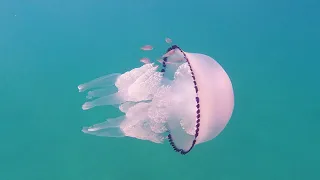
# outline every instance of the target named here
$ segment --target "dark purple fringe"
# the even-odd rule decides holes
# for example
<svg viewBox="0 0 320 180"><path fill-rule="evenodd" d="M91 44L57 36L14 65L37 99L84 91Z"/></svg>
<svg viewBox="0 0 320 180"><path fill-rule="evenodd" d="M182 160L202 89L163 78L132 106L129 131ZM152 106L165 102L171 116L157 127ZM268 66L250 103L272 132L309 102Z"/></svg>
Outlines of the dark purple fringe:
<svg viewBox="0 0 320 180"><path fill-rule="evenodd" d="M176 45L174 45L169 48L168 48L167 52L168 52L173 49L179 49L184 56L189 66L193 80L194 86L197 96L195 99L197 103L196 107L197 111L196 131L196 133L192 144L189 150L185 151L182 149L177 148L174 142L170 133L170 131L168 137L169 142L172 147L176 152L180 152L183 156L184 155L188 153L192 150L196 143L196 140L199 134L200 120L200 100L198 96L198 89L196 81L192 68L188 59L186 56L186 54ZM168 57L164 57L163 60L161 72L165 73L167 58Z"/></svg>

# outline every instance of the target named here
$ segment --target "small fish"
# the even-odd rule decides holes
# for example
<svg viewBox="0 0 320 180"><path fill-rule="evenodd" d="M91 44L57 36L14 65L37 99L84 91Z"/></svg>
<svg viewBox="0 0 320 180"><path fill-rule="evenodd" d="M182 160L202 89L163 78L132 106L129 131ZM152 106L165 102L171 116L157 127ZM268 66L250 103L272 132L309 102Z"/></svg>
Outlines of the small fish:
<svg viewBox="0 0 320 180"><path fill-rule="evenodd" d="M171 50L162 56L163 57L168 57L174 54L175 53L175 49L173 49Z"/></svg>
<svg viewBox="0 0 320 180"><path fill-rule="evenodd" d="M172 62L171 62L168 61L164 63L168 64L180 64L178 63ZM162 64L164 61L163 59L156 60L158 61L158 62Z"/></svg>
<svg viewBox="0 0 320 180"><path fill-rule="evenodd" d="M171 42L172 44L172 40L171 39L167 37L168 38L165 38L166 43L170 44Z"/></svg>
<svg viewBox="0 0 320 180"><path fill-rule="evenodd" d="M148 58L143 58L139 60L141 61L140 62L144 63L145 64L149 64L150 63L150 59Z"/></svg>
<svg viewBox="0 0 320 180"><path fill-rule="evenodd" d="M150 45L146 45L140 48L145 51L153 50L153 47Z"/></svg>

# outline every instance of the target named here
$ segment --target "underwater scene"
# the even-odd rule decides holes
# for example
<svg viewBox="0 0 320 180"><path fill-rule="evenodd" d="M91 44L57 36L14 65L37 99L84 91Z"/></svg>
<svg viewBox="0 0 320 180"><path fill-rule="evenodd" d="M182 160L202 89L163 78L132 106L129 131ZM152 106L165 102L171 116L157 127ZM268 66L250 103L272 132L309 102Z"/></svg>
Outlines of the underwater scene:
<svg viewBox="0 0 320 180"><path fill-rule="evenodd" d="M247 0L243 1L227 0L170 1L166 0L79 1L69 0L0 0L0 7L0 93L2 102L0 108L1 131L0 166L0 180L164 180L310 180L319 179L320 149L320 60L319 52L320 30L320 2L315 0L298 1L280 0Z"/></svg>

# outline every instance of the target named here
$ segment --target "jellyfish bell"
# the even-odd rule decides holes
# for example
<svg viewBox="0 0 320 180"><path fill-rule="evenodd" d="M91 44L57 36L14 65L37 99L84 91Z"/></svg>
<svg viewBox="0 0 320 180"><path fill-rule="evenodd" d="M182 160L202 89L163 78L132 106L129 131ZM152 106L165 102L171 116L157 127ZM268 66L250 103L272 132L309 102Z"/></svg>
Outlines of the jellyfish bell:
<svg viewBox="0 0 320 180"><path fill-rule="evenodd" d="M107 105L112 105L118 107L125 115L115 118L107 119L105 122L88 127L84 127L82 131L85 133L101 136L114 137L131 137L143 140L148 140L155 143L162 143L168 140L174 150L182 154L186 154L191 151L195 145L206 142L214 138L222 132L231 117L234 106L234 96L231 82L227 74L220 64L210 57L204 54L185 52L175 44L168 49L159 66L154 63L148 63L123 74L115 74L104 76L86 83L79 85L79 91L83 91L102 87L103 89L93 90L88 96L96 99L87 102L81 107L85 110L98 106ZM113 86L118 90L114 93L104 89L108 89Z"/></svg>

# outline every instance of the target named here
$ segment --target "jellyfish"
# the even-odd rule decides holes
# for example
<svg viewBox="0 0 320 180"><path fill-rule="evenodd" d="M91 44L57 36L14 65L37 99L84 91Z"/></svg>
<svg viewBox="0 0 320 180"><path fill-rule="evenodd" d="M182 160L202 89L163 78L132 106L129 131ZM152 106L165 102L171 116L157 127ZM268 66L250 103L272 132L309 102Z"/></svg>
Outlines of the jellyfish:
<svg viewBox="0 0 320 180"><path fill-rule="evenodd" d="M82 110L87 110L97 106L113 106L119 109L124 115L114 118L109 118L105 121L88 127L83 127L82 131L88 134L107 137L129 137L161 144L168 141L174 151L184 155L190 152L195 146L213 139L221 133L228 123L232 115L234 107L234 94L231 80L226 72L219 63L209 56L204 54L185 52L178 45L173 45L167 49L161 60L161 64L156 64L157 62L146 63L141 66L124 73L116 73L103 76L78 86L79 92L89 91L87 96L89 100L82 105Z"/></svg>

